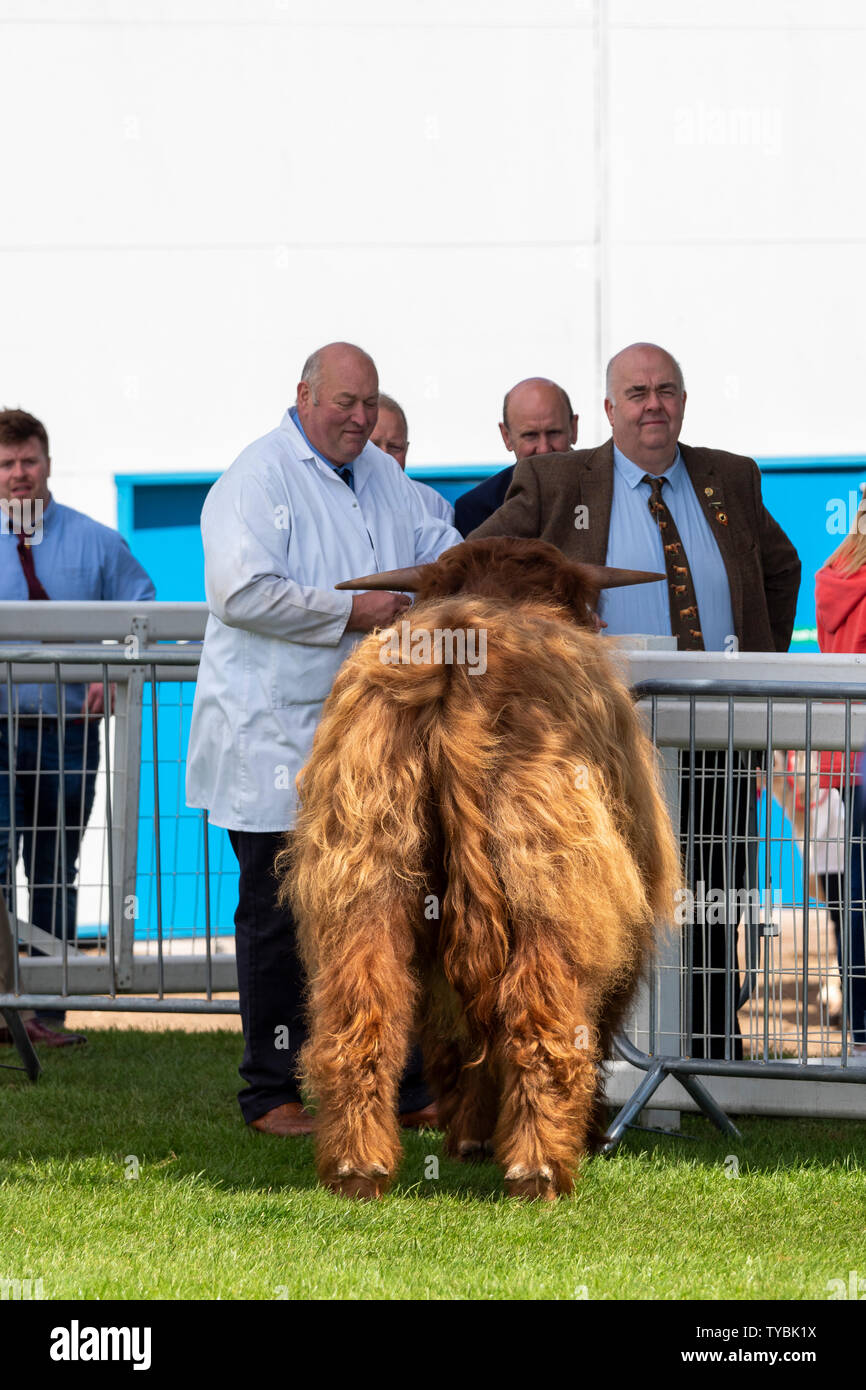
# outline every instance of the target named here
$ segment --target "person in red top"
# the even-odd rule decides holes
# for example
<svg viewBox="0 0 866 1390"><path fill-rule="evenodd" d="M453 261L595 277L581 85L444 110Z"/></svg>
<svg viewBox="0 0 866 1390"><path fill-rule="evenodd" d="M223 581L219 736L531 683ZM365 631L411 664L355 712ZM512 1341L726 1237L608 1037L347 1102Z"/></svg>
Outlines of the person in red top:
<svg viewBox="0 0 866 1390"><path fill-rule="evenodd" d="M823 653L866 653L866 486L861 487L861 500L852 529L816 575L816 612L819 648ZM852 1056L866 1056L866 941L864 937L864 879L861 846L866 825L864 814L864 787L857 786L854 799L852 833L852 859L849 875L851 899L851 946L849 966L849 1014L852 1033ZM823 754L821 760L821 783L844 787L842 754ZM837 927L837 949L841 966L841 945ZM840 876L838 910L841 917L841 880Z"/></svg>
<svg viewBox="0 0 866 1390"><path fill-rule="evenodd" d="M860 503L854 528L816 575L816 610L819 648L823 652L866 653L866 499Z"/></svg>

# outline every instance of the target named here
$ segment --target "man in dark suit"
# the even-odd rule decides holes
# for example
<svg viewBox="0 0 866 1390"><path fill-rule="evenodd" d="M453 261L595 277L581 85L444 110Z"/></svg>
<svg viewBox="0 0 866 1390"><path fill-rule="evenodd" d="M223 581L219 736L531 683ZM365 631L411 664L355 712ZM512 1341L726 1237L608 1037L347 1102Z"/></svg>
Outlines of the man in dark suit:
<svg viewBox="0 0 866 1390"><path fill-rule="evenodd" d="M762 504L760 473L753 459L716 450L678 444L687 397L680 367L669 353L653 344L637 343L615 355L608 367L605 407L613 437L598 448L525 459L518 463L503 506L471 534L473 538L500 535L539 537L554 544L572 559L666 572L665 582L603 593L598 607L610 634L647 633L676 635L680 650L785 651L791 641L801 565L793 545ZM712 750L697 756L692 856L685 869L699 910L691 934L693 980L690 1051L696 1056L741 1056L741 1042L731 1003L737 987L725 989L725 966L736 954L736 920L725 924L700 909L711 888L727 893L741 885L746 874L746 840L754 837L754 774L738 755L729 771L725 752ZM734 845L731 883L726 882L724 833L727 795L733 798ZM681 782L681 833L687 834L691 782L686 754Z"/></svg>
<svg viewBox="0 0 866 1390"><path fill-rule="evenodd" d="M499 428L506 447L518 460L537 455L548 455L568 450L577 440L578 417L573 412L569 397L562 387L545 378L530 378L517 384L506 394L503 404L503 418ZM462 495L455 504L455 526L465 537L502 505L514 474L513 464Z"/></svg>

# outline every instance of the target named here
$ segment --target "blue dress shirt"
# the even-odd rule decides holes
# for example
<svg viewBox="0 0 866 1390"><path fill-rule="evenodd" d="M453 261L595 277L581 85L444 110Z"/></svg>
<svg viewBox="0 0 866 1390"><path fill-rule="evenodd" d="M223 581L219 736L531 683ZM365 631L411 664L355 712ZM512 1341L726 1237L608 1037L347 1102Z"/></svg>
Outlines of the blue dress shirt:
<svg viewBox="0 0 866 1390"><path fill-rule="evenodd" d="M678 448L675 460L662 476L666 479L662 495L679 532L693 575L705 650L726 650L735 631L727 575L718 546L696 495ZM606 565L665 572L662 537L648 506L652 485L642 482L646 472L631 461L614 445L614 482ZM602 591L598 609L610 635L634 634L671 635L667 581Z"/></svg>
<svg viewBox="0 0 866 1390"><path fill-rule="evenodd" d="M156 597L153 583L118 532L51 498L44 508L41 539L31 549L36 574L51 600L152 600ZM7 517L0 511L0 600L28 600L28 587L18 553L18 537L11 531ZM16 685L18 713L57 715L55 685ZM83 708L85 689L83 684L67 686L67 714L77 713ZM6 711L6 689L4 683L0 693L0 711Z"/></svg>

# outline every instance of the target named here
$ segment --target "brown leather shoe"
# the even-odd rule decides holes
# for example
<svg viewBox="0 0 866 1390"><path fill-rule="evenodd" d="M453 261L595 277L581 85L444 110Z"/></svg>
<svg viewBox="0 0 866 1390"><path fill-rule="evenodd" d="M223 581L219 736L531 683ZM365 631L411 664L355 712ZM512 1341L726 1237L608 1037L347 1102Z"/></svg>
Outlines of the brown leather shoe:
<svg viewBox="0 0 866 1390"><path fill-rule="evenodd" d="M435 1101L421 1109L413 1112L399 1114L399 1122L402 1127L418 1129L438 1128L439 1121L437 1105Z"/></svg>
<svg viewBox="0 0 866 1390"><path fill-rule="evenodd" d="M85 1044L87 1040L86 1036L59 1028L54 1029L38 1018L33 1018L26 1021L24 1026L29 1038L35 1045L47 1047L65 1047Z"/></svg>
<svg viewBox="0 0 866 1390"><path fill-rule="evenodd" d="M306 1110L300 1102L283 1103L249 1122L249 1127L263 1133L284 1137L311 1134L315 1129L315 1117Z"/></svg>

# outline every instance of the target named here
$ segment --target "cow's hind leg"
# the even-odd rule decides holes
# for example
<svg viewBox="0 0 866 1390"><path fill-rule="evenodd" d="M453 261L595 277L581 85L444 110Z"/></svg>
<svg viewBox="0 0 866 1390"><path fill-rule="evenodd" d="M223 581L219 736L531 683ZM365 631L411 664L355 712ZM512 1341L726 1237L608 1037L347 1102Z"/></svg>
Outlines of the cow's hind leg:
<svg viewBox="0 0 866 1390"><path fill-rule="evenodd" d="M420 1027L421 1041L428 1084L436 1097L440 1128L445 1132L445 1151L463 1161L479 1161L492 1156L492 1139L498 1112L498 1089L487 1058L479 1062L480 1046L473 1046L469 1039L464 1009L455 991L445 978L437 964L427 973Z"/></svg>
<svg viewBox="0 0 866 1390"><path fill-rule="evenodd" d="M368 1199L383 1195L395 1172L402 1153L397 1115L398 1089L407 1054L416 989L409 966L408 932L405 925L378 915L361 926L345 923L340 945L321 965L310 992L311 1033L302 1062L319 1104L316 1145L317 1167L321 1181L338 1194Z"/></svg>
<svg viewBox="0 0 866 1390"><path fill-rule="evenodd" d="M440 1108L440 1120L446 1132L446 1151L463 1162L478 1162L493 1156L493 1137L499 1109L499 1091L487 1058L479 1063L461 1058L461 1067L457 1083Z"/></svg>
<svg viewBox="0 0 866 1390"><path fill-rule="evenodd" d="M574 1170L585 1146L597 1084L597 1044L585 998L575 978L575 971L541 930L519 941L500 986L499 1034L496 1047L502 1078L502 1105L494 1137L495 1156L505 1170L506 1187L510 1195L550 1200L572 1190Z"/></svg>

